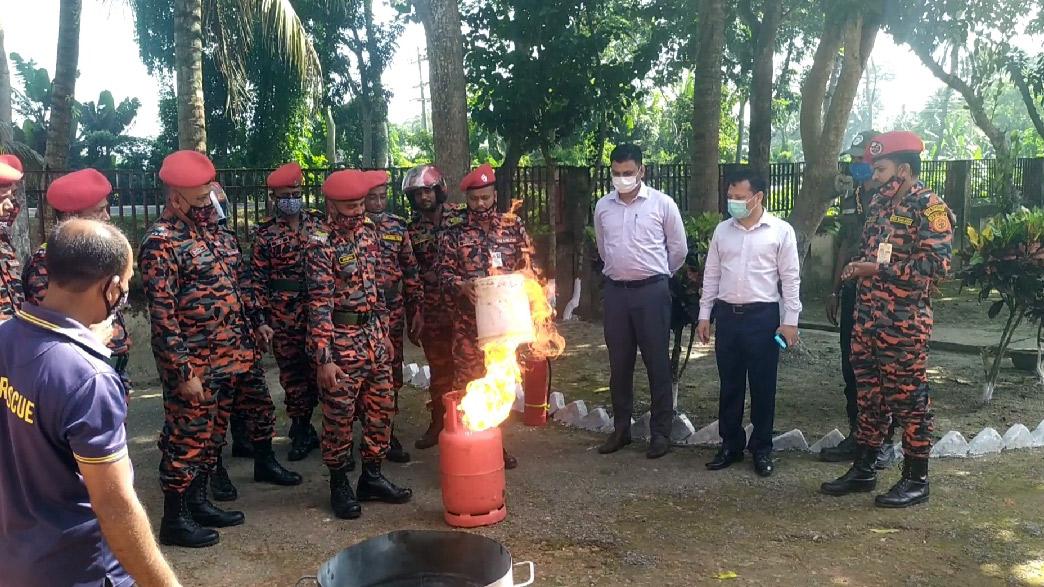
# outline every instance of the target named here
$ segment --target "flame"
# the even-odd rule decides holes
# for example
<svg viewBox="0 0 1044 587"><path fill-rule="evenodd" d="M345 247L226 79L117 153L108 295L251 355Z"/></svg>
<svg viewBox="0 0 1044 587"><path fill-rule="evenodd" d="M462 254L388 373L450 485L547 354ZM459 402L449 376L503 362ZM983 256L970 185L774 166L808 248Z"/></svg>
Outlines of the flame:
<svg viewBox="0 0 1044 587"><path fill-rule="evenodd" d="M560 357L565 348L564 338L558 333L554 323L554 309L549 301L552 288L541 284L535 272L528 268L521 272L525 278L524 286L530 305L530 310L535 332L535 339L527 344L517 339L507 339L490 342L483 346L486 376L468 383L459 407L462 413L462 422L469 430L480 431L497 426L509 417L516 395L516 389L522 382L522 371L518 361L520 353L527 358L538 360Z"/></svg>

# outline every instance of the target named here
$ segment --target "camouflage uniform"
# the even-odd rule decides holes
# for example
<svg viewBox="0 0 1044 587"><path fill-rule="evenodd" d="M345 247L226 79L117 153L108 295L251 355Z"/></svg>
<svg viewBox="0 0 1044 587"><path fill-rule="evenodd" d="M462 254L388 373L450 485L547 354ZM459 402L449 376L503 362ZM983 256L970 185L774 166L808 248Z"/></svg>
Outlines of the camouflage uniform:
<svg viewBox="0 0 1044 587"><path fill-rule="evenodd" d="M318 400L318 389L314 366L306 353L307 323L307 300L305 278L305 253L310 236L322 230L324 220L318 213L302 209L298 231L294 232L288 223L276 218L268 219L258 227L254 239L251 260L251 273L255 296L267 322L274 330L272 349L280 371L280 382L284 389L287 414L290 418L310 419Z"/></svg>
<svg viewBox="0 0 1044 587"><path fill-rule="evenodd" d="M393 214L384 213L370 216L376 227L379 237L379 256L377 268L378 287L382 290L388 310L385 325L389 329L392 348L389 354L389 364L392 371L395 391L399 390L403 383L402 367L404 338L407 314L411 316L420 308L424 300L424 291L418 272L418 263L405 220Z"/></svg>
<svg viewBox="0 0 1044 587"><path fill-rule="evenodd" d="M123 312L118 310L115 314L112 325L112 337L107 346L112 354L110 362L122 381L128 398L131 391L131 384L127 370L131 340L124 321ZM26 301L38 306L44 298L48 285L48 274L45 262L47 244L43 243L30 258L22 273L22 283Z"/></svg>
<svg viewBox="0 0 1044 587"><path fill-rule="evenodd" d="M361 456L364 463L380 463L386 455L389 447L394 409L393 385L381 316L387 311L377 280L377 267L379 255L379 238L374 223L367 217L349 218L340 216L327 223L324 229L311 235L306 255L306 280L308 292L308 352L318 366L334 362L346 375L336 390L321 390L320 397L323 414L322 451L324 464L333 469L340 469L348 464L352 450L352 429L357 402L364 411Z"/></svg>
<svg viewBox="0 0 1044 587"><path fill-rule="evenodd" d="M439 259L439 238L442 232L462 224L466 218L466 204L443 203L441 207L441 215L438 226L417 212L411 220L408 229L418 266L423 269L420 275L423 283L424 299L422 306L424 326L421 335L422 347L431 372L429 392L433 408L439 413L441 406L441 397L453 389L454 379L453 348L453 334L454 312L453 296L440 284L437 266Z"/></svg>
<svg viewBox="0 0 1044 587"><path fill-rule="evenodd" d="M908 458L927 459L931 448L932 418L925 369L927 347L933 323L930 292L934 284L948 272L951 261L953 214L938 196L918 181L907 196L897 199L878 195L872 201L864 230L862 260L875 263L880 243L892 244L891 259L875 274L860 281L856 309L851 358L858 384L859 422L857 437L860 444L874 448L881 447L889 422L888 412L895 416L903 428L904 453Z"/></svg>
<svg viewBox="0 0 1044 587"><path fill-rule="evenodd" d="M13 317L24 301L23 285L21 279L22 268L15 250L10 240L9 228L0 235L0 323ZM14 209L11 213L7 222L8 228L13 224L21 209L21 202L14 200Z"/></svg>
<svg viewBox="0 0 1044 587"><path fill-rule="evenodd" d="M259 358L252 332L262 324L261 314L249 294L243 271L243 259L234 235L216 225L216 217L193 227L179 218L162 217L149 229L139 251L139 265L149 306L152 330L152 346L163 388L165 421L159 442L161 483L165 492L183 493L197 474L213 471L225 442L225 433L234 400L250 415L253 441L271 440L274 429L274 407L262 374L255 366ZM181 397L176 390L180 383L199 376L205 393L203 399Z"/></svg>
<svg viewBox="0 0 1044 587"><path fill-rule="evenodd" d="M454 390L464 390L467 383L485 375L484 355L478 345L477 327L474 306L467 298L459 294L461 285L467 280L529 269L532 244L520 221L514 214L494 214L488 232L477 221L474 213L468 212L467 221L443 232L439 238L440 261L438 267L441 285L455 296L454 303L456 309L453 330Z"/></svg>

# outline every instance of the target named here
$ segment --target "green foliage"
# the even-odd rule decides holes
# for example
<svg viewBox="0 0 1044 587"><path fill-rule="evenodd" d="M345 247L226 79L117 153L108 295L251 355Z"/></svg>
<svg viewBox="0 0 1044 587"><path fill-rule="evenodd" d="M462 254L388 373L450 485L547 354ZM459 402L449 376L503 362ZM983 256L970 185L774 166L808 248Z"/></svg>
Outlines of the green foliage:
<svg viewBox="0 0 1044 587"><path fill-rule="evenodd" d="M722 221L722 216L715 212L705 212L695 216L687 216L683 219L688 243L688 252L685 265L672 276L669 285L675 305L682 309L690 322L694 322L698 316L699 304L703 280L703 261L706 256L715 227ZM679 313L675 312L676 321Z"/></svg>

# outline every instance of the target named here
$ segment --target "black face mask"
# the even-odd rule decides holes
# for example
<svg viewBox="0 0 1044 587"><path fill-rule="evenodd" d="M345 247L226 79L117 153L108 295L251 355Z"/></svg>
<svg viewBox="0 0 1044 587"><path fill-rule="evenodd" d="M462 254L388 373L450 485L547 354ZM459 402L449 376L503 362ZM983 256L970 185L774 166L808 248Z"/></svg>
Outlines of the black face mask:
<svg viewBox="0 0 1044 587"><path fill-rule="evenodd" d="M187 214L188 218L195 224L200 226L212 224L217 220L217 215L213 204L207 204L203 206L194 206L190 208Z"/></svg>
<svg viewBox="0 0 1044 587"><path fill-rule="evenodd" d="M495 217L497 212L496 205L491 205L490 207L484 210L478 211L474 210L470 210L471 215L478 220L487 220L491 219Z"/></svg>

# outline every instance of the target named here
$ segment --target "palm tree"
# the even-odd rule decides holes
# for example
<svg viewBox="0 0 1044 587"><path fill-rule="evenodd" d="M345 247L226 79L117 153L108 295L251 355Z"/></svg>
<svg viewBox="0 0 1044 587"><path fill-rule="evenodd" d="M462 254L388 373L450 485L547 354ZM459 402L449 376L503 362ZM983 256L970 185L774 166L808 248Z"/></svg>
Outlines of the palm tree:
<svg viewBox="0 0 1044 587"><path fill-rule="evenodd" d="M314 94L322 85L321 69L318 57L290 0L174 0L174 65L177 81L179 144L181 148L206 151L206 136L202 68L204 40L228 89L229 105L233 110L248 102L250 81L246 59L256 47L284 59L301 85ZM136 11L164 9L163 3L155 0L133 0Z"/></svg>
<svg viewBox="0 0 1044 587"><path fill-rule="evenodd" d="M45 167L49 170L60 171L66 169L73 129L73 109L75 102L75 86L78 64L80 28L80 18L82 10L82 0L61 0L57 56L45 153Z"/></svg>

